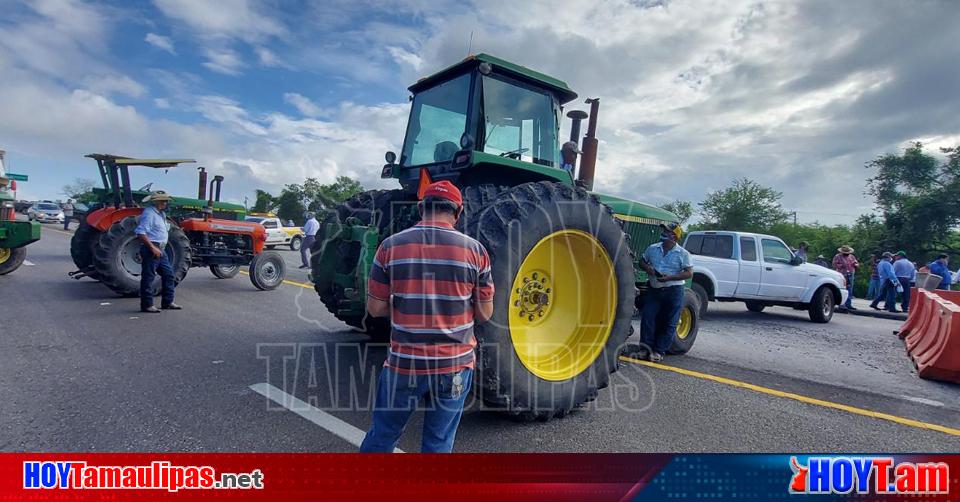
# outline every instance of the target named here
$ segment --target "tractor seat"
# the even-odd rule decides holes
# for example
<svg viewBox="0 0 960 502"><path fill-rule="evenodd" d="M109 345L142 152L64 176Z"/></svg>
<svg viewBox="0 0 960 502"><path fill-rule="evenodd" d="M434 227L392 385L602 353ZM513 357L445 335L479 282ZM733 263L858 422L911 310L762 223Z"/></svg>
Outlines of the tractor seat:
<svg viewBox="0 0 960 502"><path fill-rule="evenodd" d="M443 141L436 145L434 153L434 162L443 162L451 160L459 149L457 144L451 141Z"/></svg>

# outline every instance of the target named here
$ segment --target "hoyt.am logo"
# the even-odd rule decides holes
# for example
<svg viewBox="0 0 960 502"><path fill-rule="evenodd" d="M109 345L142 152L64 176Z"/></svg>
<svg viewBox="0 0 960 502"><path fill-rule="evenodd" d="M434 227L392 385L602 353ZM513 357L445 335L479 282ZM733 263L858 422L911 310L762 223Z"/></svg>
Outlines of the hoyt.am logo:
<svg viewBox="0 0 960 502"><path fill-rule="evenodd" d="M946 494L949 490L949 465L942 462L928 462L924 463L904 462L894 463L893 457L809 457L805 465L801 465L795 457L791 457L790 464L793 474L789 487L790 493L801 494Z"/></svg>

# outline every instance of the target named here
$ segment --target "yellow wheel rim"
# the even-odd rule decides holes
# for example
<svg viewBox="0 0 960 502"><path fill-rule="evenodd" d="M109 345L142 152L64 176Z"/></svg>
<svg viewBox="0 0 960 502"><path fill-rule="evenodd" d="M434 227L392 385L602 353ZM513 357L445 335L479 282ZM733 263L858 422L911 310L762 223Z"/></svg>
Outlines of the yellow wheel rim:
<svg viewBox="0 0 960 502"><path fill-rule="evenodd" d="M685 305L681 312L677 327L677 337L682 340L686 338L690 333L693 322L693 313L691 308L689 305Z"/></svg>
<svg viewBox="0 0 960 502"><path fill-rule="evenodd" d="M509 325L512 341L518 357L527 369L540 378L552 381L561 381L577 376L589 367L603 350L611 331L618 301L617 282L612 262L604 248L594 236L578 230L563 230L551 234L540 240L523 260L514 279L509 301Z"/></svg>
<svg viewBox="0 0 960 502"><path fill-rule="evenodd" d="M4 263L9 259L12 254L12 250L9 248L0 248L0 264Z"/></svg>

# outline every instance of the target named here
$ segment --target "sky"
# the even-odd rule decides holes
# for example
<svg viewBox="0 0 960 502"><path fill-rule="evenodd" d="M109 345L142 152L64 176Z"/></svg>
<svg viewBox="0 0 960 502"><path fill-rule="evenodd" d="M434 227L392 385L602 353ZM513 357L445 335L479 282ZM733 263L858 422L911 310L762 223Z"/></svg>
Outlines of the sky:
<svg viewBox="0 0 960 502"><path fill-rule="evenodd" d="M960 37L960 3L946 0L759 1L651 0L566 1L512 0L328 0L303 3L277 0L154 0L150 2L85 2L77 0L0 1L0 149L7 150L7 169L31 176L18 195L27 199L62 199L61 187L77 178L97 179L95 163L82 155L96 152L140 157L195 158L213 174L225 175L224 198L241 203L258 188L273 191L311 176L328 183L340 174L355 177L367 188L390 188L397 181L378 179L385 151L400 149L409 107L407 87L419 78L482 51L564 79L581 97L566 107L588 109L582 98L601 98L596 190L658 205L674 199L696 201L744 176L783 192L783 205L803 222L848 223L873 208L864 191L868 161L919 139L933 148L960 145L960 74L956 60ZM186 195L196 192L196 170L189 164L170 170L133 169L133 182Z"/></svg>

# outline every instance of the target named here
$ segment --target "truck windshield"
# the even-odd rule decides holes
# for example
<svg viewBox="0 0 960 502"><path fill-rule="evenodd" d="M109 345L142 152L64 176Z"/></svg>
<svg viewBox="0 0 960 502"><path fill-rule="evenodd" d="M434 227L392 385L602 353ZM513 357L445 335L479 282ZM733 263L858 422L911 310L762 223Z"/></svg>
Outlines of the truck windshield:
<svg viewBox="0 0 960 502"><path fill-rule="evenodd" d="M414 97L412 109L400 162L402 166L414 166L449 161L459 149L460 138L465 131L467 118L468 98L470 91L470 75L466 74L419 93Z"/></svg>
<svg viewBox="0 0 960 502"><path fill-rule="evenodd" d="M549 166L555 166L559 154L557 138L557 118L553 100L549 94L524 87L518 84L505 81L493 75L483 76L483 111L485 121L483 151L489 153Z"/></svg>

